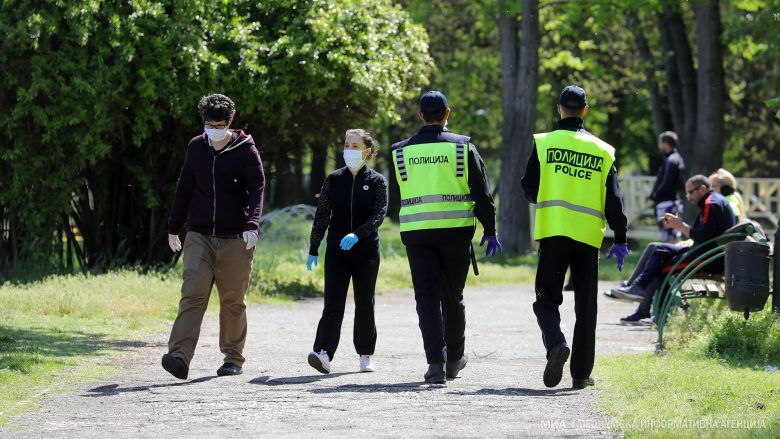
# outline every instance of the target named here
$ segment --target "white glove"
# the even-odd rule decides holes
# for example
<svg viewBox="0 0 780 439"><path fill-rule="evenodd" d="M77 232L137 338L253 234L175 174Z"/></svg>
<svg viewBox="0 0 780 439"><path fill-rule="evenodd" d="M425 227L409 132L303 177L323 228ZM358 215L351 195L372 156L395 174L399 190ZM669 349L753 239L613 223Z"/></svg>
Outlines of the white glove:
<svg viewBox="0 0 780 439"><path fill-rule="evenodd" d="M256 232L250 231L246 231L244 232L243 233L243 239L246 244L246 249L248 250L254 248L258 239L258 236Z"/></svg>
<svg viewBox="0 0 780 439"><path fill-rule="evenodd" d="M168 240L169 246L173 252L177 252L181 250L182 249L182 245L178 235L173 234L169 234L168 236Z"/></svg>

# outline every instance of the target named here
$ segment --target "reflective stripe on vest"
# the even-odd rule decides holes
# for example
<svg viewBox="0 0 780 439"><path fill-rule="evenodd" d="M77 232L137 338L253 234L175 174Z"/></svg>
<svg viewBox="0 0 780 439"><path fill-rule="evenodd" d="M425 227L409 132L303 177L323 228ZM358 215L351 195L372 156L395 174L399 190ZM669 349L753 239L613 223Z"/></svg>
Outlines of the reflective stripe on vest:
<svg viewBox="0 0 780 439"><path fill-rule="evenodd" d="M474 225L474 202L468 187L468 163L466 154L468 145L445 142L409 145L393 151L394 157L393 163L401 193L401 208L399 214L402 232L406 231L445 228L468 227Z"/></svg>
<svg viewBox="0 0 780 439"><path fill-rule="evenodd" d="M606 179L614 161L614 148L596 137L589 134L565 130L557 130L550 133L534 135L540 166L540 183L536 206L534 240L555 236L565 236L594 247L600 247L606 227L606 219L604 212L606 193Z"/></svg>

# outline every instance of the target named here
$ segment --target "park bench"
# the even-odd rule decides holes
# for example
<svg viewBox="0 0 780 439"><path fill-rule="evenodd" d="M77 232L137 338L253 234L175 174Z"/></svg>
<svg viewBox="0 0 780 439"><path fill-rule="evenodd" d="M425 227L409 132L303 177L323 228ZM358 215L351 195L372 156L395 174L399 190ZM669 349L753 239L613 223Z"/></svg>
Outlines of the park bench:
<svg viewBox="0 0 780 439"><path fill-rule="evenodd" d="M664 280L658 288L653 300L653 312L658 333L658 348L663 349L664 329L671 311L677 307L687 309L689 300L700 299L726 299L726 288L723 277L723 273L711 273L706 271L708 264L725 257L727 244L731 242L748 241L768 245L768 238L758 223L748 220L732 227L719 236L693 247L674 265L664 269L665 276ZM716 243L714 248L697 255L696 249ZM749 310L742 310L745 314L745 319L749 318ZM778 306L776 298L774 305Z"/></svg>

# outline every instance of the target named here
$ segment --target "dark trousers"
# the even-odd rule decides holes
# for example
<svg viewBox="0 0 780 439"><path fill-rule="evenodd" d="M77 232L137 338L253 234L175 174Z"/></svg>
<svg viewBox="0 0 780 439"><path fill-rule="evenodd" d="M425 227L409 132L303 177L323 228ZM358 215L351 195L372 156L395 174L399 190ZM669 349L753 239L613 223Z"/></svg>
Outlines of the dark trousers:
<svg viewBox="0 0 780 439"><path fill-rule="evenodd" d="M418 317L428 364L459 360L464 355L465 341L465 306L463 300L463 292L469 268L469 240L465 239L439 244L406 246L412 276Z"/></svg>
<svg viewBox="0 0 780 439"><path fill-rule="evenodd" d="M690 248L690 247L680 245L664 243L657 243L649 257L642 272L636 278L634 283L645 289L655 280L658 280L662 274L663 267L676 263Z"/></svg>
<svg viewBox="0 0 780 439"><path fill-rule="evenodd" d="M536 298L533 307L542 335L542 340L547 351L561 343L565 343L566 339L560 328L560 318L559 307L563 302L562 289L567 268L571 267L574 289L576 322L574 329L570 367L572 377L578 379L589 378L594 363L597 314L598 249L566 237L556 236L539 240L538 265L535 284Z"/></svg>
<svg viewBox="0 0 780 439"><path fill-rule="evenodd" d="M355 307L355 314L353 332L353 342L358 355L374 355L377 336L374 315L374 305L375 287L380 261L378 243L372 242L358 243L349 251L341 250L337 243L329 243L326 251L324 265L325 274L324 307L318 326L313 348L315 352L326 350L331 361L338 347L349 285L351 279L353 287Z"/></svg>

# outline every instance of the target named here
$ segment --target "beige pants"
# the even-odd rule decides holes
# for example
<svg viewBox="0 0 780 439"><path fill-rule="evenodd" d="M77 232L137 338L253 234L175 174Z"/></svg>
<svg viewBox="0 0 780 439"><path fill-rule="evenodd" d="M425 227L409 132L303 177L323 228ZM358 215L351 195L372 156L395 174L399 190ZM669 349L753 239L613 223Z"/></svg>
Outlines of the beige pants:
<svg viewBox="0 0 780 439"><path fill-rule="evenodd" d="M245 297L249 282L249 276L253 265L254 249L247 250L244 241L238 237L228 239L212 237L189 231L186 237L183 250L183 281L178 315L174 323L169 340L169 353L184 360L188 366L194 355L204 314L206 310L213 285L216 284L220 300L220 322L219 345L225 361L241 366L245 360L242 355L247 332L247 326Z"/></svg>

